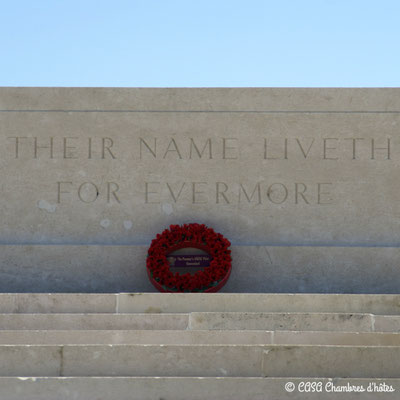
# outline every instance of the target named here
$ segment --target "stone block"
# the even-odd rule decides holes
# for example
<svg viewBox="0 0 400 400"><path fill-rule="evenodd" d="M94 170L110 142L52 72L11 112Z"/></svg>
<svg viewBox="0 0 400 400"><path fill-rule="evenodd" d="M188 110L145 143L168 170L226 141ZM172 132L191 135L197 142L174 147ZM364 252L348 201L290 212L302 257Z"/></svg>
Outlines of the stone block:
<svg viewBox="0 0 400 400"><path fill-rule="evenodd" d="M397 294L400 286L400 276L397 272L400 249L387 247L378 248L354 247L242 246L232 246L232 273L222 292L263 293L362 293L370 294L389 293ZM152 292L156 291L149 281L146 271L147 246L53 245L18 246L0 245L0 292L81 292L85 293ZM377 302L382 307L396 307L400 310L398 298L389 298Z"/></svg>
<svg viewBox="0 0 400 400"><path fill-rule="evenodd" d="M354 378L400 378L400 346L377 347L373 346L327 346L293 345L82 345L48 346L16 345L11 346L1 345L0 350L1 361L0 368L0 376L147 376L236 377L315 377L335 378L339 377Z"/></svg>
<svg viewBox="0 0 400 400"><path fill-rule="evenodd" d="M188 325L188 314L157 314L153 315L149 314L67 314L0 314L0 330L77 330L81 329L88 330L114 330L141 329L148 330L152 329L161 330L159 329L175 330L186 329Z"/></svg>
<svg viewBox="0 0 400 400"><path fill-rule="evenodd" d="M0 348L0 377L13 376L62 376L62 366L61 362L62 356L62 347L56 346L35 346L27 345L23 346L3 345Z"/></svg>
<svg viewBox="0 0 400 400"><path fill-rule="evenodd" d="M204 312L289 312L366 313L392 315L398 315L400 311L400 295L342 294L309 294L293 293L289 294L277 293L169 293L120 293L118 297L118 312L125 313L148 313Z"/></svg>
<svg viewBox="0 0 400 400"><path fill-rule="evenodd" d="M267 330L271 331L280 330L307 331L372 331L372 316L368 314L308 313L243 313L195 312L190 314L189 321L189 329L195 330L198 329L204 330L208 329L227 330Z"/></svg>
<svg viewBox="0 0 400 400"><path fill-rule="evenodd" d="M264 356L262 368L264 376L269 377L300 377L315 377L319 376L335 378L334 377L350 378L375 377L396 378L400 377L400 346L395 346L391 347L367 346L282 346L277 345L263 351Z"/></svg>
<svg viewBox="0 0 400 400"><path fill-rule="evenodd" d="M259 346L243 345L133 345L84 346L64 346L63 356L63 371L66 376L190 376L238 376L242 377L261 376L262 353Z"/></svg>
<svg viewBox="0 0 400 400"><path fill-rule="evenodd" d="M122 291L132 291L137 289L141 291L156 291L147 278L145 263L147 251L146 246L108 246L92 245L88 246L72 245L0 245L0 292L72 293L76 292L87 293L116 293Z"/></svg>
<svg viewBox="0 0 400 400"><path fill-rule="evenodd" d="M233 242L233 272L224 292L377 293L398 293L400 282L398 269L400 234L397 221L400 194L397 188L397 172L400 165L400 142L398 131L400 120L400 89L297 89L245 88L215 89L25 88L0 88L0 167L2 171L0 206L2 221L0 260L0 292L94 292L153 291L144 270L147 247L156 234L170 225L197 222L210 225Z"/></svg>
<svg viewBox="0 0 400 400"><path fill-rule="evenodd" d="M0 156L4 173L0 209L4 217L1 242L42 244L79 243L134 244L147 243L163 228L171 223L198 221L214 226L236 244L273 243L284 245L304 244L309 245L393 245L400 240L395 217L400 197L395 185L400 157L398 135L399 113L398 89L148 89L0 88L1 119Z"/></svg>
<svg viewBox="0 0 400 400"><path fill-rule="evenodd" d="M388 316L380 315L374 317L374 330L377 332L400 332L400 316Z"/></svg>
<svg viewBox="0 0 400 400"><path fill-rule="evenodd" d="M217 400L230 400L234 399L247 400L310 400L311 392L299 392L298 388L306 382L321 385L323 391L312 394L322 400L375 400L379 398L387 400L397 400L400 389L400 379L343 379L339 378L331 379L281 378L236 378L228 377L220 378L204 377L200 378L184 377L75 377L59 378L55 377L41 378L26 378L0 377L0 395L6 400L53 400L56 392L58 400L93 400L118 398L118 400L152 400L156 399L175 400L203 400L208 397ZM340 389L349 385L364 388L364 393L354 393L334 392L333 389ZM372 391L367 392L368 387L375 388L383 387L394 388L394 392L381 393ZM295 385L296 391L291 393L285 390L285 384L290 382Z"/></svg>
<svg viewBox="0 0 400 400"><path fill-rule="evenodd" d="M0 344L21 344L42 345L46 344L51 345L86 344L174 344L179 345L194 344L218 344L222 345L231 344L273 344L272 338L274 332L262 331L219 331L215 330L211 331L167 330L83 330L14 330L10 331L6 330L0 330Z"/></svg>
<svg viewBox="0 0 400 400"><path fill-rule="evenodd" d="M275 331L273 334L273 344L293 344L298 345L302 344L309 345L317 345L360 346L400 346L400 333L362 332L341 332L337 331L333 332L321 331L314 332L310 331Z"/></svg>
<svg viewBox="0 0 400 400"><path fill-rule="evenodd" d="M97 313L116 313L117 294L94 294L76 293L72 294L50 293L0 293L0 313Z"/></svg>
<svg viewBox="0 0 400 400"><path fill-rule="evenodd" d="M191 331L186 330L83 330L0 330L0 344L14 345L19 344L39 345L102 344L179 344L184 345L189 344L193 345L198 344L245 344L258 345L262 344L301 345L375 346L400 346L400 333L367 332L289 331L227 330L223 331L213 330L206 331L196 330Z"/></svg>

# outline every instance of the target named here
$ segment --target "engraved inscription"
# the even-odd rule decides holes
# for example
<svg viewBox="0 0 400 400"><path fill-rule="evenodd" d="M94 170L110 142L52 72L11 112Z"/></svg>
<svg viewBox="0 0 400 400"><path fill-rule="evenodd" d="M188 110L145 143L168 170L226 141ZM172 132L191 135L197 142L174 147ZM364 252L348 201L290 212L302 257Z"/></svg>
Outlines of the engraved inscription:
<svg viewBox="0 0 400 400"><path fill-rule="evenodd" d="M203 160L210 159L235 160L239 158L240 148L240 143L237 137L225 137L217 139L195 139L190 137L184 140L180 140L173 138L148 138L140 137L138 146L139 150L139 159L154 159L181 160L185 159L190 160Z"/></svg>
<svg viewBox="0 0 400 400"><path fill-rule="evenodd" d="M335 161L340 160L391 160L391 154L392 144L390 138L382 138L378 139L372 138L343 138L327 137L322 139L310 138L264 138L263 149L263 160L284 160L303 159L308 160L312 159L317 160L331 160Z"/></svg>
<svg viewBox="0 0 400 400"><path fill-rule="evenodd" d="M213 182L205 179L207 174L197 180L172 180L156 178L151 180L151 163L165 167L166 163L187 162L197 166L192 170L189 164L185 165L182 174L197 172L199 163L213 162L213 169L216 161L226 161L219 167L218 172L223 173L222 167L248 160L253 162L258 159L260 168L259 176L263 176L265 165L283 160L293 163L293 171L296 171L296 162L315 161L321 162L356 161L382 162L393 160L394 147L390 137L322 137L287 137L265 136L248 142L233 136L227 132L227 136L202 138L174 136L151 136L143 135L133 136L127 145L118 145L118 139L107 136L93 137L84 137L72 134L60 137L52 136L8 136L4 146L7 150L3 157L9 157L19 160L55 161L63 160L71 165L78 160L90 160L91 165L96 161L107 160L112 161L114 166L127 161L133 163L134 167L145 168L139 197L132 193L132 187L139 187L139 182L130 182L130 191L124 183L118 183L112 179L86 179L79 182L72 178L63 179L59 174L56 179L55 200L59 204L70 204L75 201L89 205L103 203L112 205L125 204L133 197L142 199L138 204L186 204L196 206L211 204L222 206L246 205L255 207L265 205L325 206L335 204L335 182L324 179L309 181L306 174L302 177L292 178L285 176L278 180L266 177L253 180L254 174L250 170L248 180L242 178L234 184L220 177ZM85 167L81 167L80 176L86 177Z"/></svg>
<svg viewBox="0 0 400 400"><path fill-rule="evenodd" d="M144 196L141 204L161 204L165 202L169 203L199 205L209 204L228 205L251 205L256 206L265 204L324 205L333 204L334 197L333 184L329 182L305 183L297 182L291 183L273 182L239 183L215 182L157 182L144 182ZM130 202L131 194L118 183L114 182L97 183L92 181L79 182L65 181L57 181L56 186L56 199L58 204L64 204L76 201L86 204L93 204L99 202L104 202L108 204L120 204Z"/></svg>
<svg viewBox="0 0 400 400"><path fill-rule="evenodd" d="M342 138L334 137L317 138L313 137L298 138L274 137L268 137L253 139L253 143L257 143L250 152L249 148L250 144L235 137L203 138L153 137L143 137L133 138L129 146L118 146L118 140L110 137L84 137L76 136L50 137L7 136L7 152L4 156L10 156L16 159L35 159L39 160L58 159L75 160L79 159L96 160L110 160L132 158L136 160L157 161L165 160L170 162L188 160L195 162L211 160L228 160L232 162L241 160L246 158L272 161L277 160L318 160L322 161L363 160L383 161L392 160L393 146L391 138L387 137L371 138L349 137Z"/></svg>
<svg viewBox="0 0 400 400"><path fill-rule="evenodd" d="M104 184L100 184L88 181L77 184L70 181L59 181L57 184L57 203L64 203L67 199L78 200L83 203L91 204L101 199L109 203L121 203L118 192L119 192L119 185L115 182L107 182Z"/></svg>
<svg viewBox="0 0 400 400"><path fill-rule="evenodd" d="M194 204L247 204L251 205L272 204L280 205L281 204L326 205L333 204L334 198L333 183L329 182L305 183L298 182L290 183L274 182L270 183L264 182L257 182L253 184L247 183L207 182L178 182L174 183L157 181L159 182L145 182L144 199L144 204L160 204L163 202Z"/></svg>
<svg viewBox="0 0 400 400"><path fill-rule="evenodd" d="M36 137L11 136L7 138L9 145L9 150L15 159L36 159L40 160L51 159L113 159L117 158L114 148L114 140L108 137L93 138L91 137L85 138L74 136L40 138Z"/></svg>

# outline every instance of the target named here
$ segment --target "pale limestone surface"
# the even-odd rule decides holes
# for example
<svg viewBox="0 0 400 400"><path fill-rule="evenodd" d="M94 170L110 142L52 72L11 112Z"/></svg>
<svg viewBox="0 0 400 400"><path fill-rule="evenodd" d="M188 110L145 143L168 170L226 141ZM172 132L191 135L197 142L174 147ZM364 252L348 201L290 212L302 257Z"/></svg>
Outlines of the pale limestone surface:
<svg viewBox="0 0 400 400"><path fill-rule="evenodd" d="M278 330L309 331L343 331L347 332L362 331L373 331L373 316L370 314L349 314L327 313L246 313L193 312L189 318L189 329L197 329L210 330L214 329L223 330L241 329L246 330L260 330L264 329L273 331ZM389 319L398 317L385 317Z"/></svg>
<svg viewBox="0 0 400 400"><path fill-rule="evenodd" d="M138 89L0 88L0 158L3 171L1 211L4 216L1 241L11 243L73 243L136 244L149 243L155 234L170 224L196 221L208 224L224 234L236 244L274 243L279 244L337 244L387 245L399 243L398 220L400 197L396 186L400 155L399 126L400 120L399 89Z"/></svg>
<svg viewBox="0 0 400 400"><path fill-rule="evenodd" d="M314 331L275 331L253 330L185 330L90 330L84 329L78 330L0 330L0 345L28 344L33 345L98 344L218 344L247 344L258 345L262 344L327 345L352 346L400 346L400 333L364 332Z"/></svg>
<svg viewBox="0 0 400 400"><path fill-rule="evenodd" d="M97 313L115 313L117 304L117 295L113 294L92 294L76 293L72 294L52 293L0 293L0 313Z"/></svg>
<svg viewBox="0 0 400 400"><path fill-rule="evenodd" d="M321 399L357 399L361 394L343 393L337 394L327 391L325 385L337 386L360 385L389 389L393 392L365 391L361 397L369 399L397 399L399 390L400 354L398 323L398 295L277 294L181 294L127 293L123 294L34 294L29 306L29 294L1 294L0 300L4 305L0 320L0 398L9 400L20 399L32 400L54 398L90 399L127 398L167 400L211 398L216 400L227 399L310 399L310 392L300 393L300 385L317 383L325 389L312 395ZM214 305L220 312L187 312L187 308L206 310ZM280 306L297 312L265 312L269 308L276 311ZM275 330L251 330L261 326ZM387 333L370 331L385 328ZM189 330L203 327L207 325L208 330ZM295 389L290 394L284 386ZM291 331L276 330L284 326ZM317 327L326 331L310 331ZM344 333L341 329L358 331ZM153 307L158 302L163 308ZM364 329L371 332L356 332Z"/></svg>
<svg viewBox="0 0 400 400"><path fill-rule="evenodd" d="M188 326L189 314L183 314L103 314L98 313L94 314L82 314L78 313L70 314L56 314L52 313L44 314L22 314L0 314L0 329L10 330L19 329L27 329L31 330L44 329L59 329L63 330L90 329L112 329L119 330L134 329L179 330L186 329Z"/></svg>
<svg viewBox="0 0 400 400"><path fill-rule="evenodd" d="M123 293L118 295L118 305L117 312L128 313L133 312L140 313L149 312L153 313L158 312L170 313L175 312L265 312L299 312L354 313L366 313L390 315L400 315L400 295L364 294L310 294L250 293L243 294L239 293L190 293L171 293L167 294L155 293Z"/></svg>
<svg viewBox="0 0 400 400"><path fill-rule="evenodd" d="M305 378L236 378L226 377L222 378L160 377L78 377L26 378L4 377L0 379L0 395L9 400L54 400L54 393L57 393L57 400L96 400L101 399L136 400L202 400L206 398L220 400L308 400L312 397L310 393L288 392L283 389L288 382L293 382L296 388L305 382ZM322 393L312 393L313 397L323 400L374 400L378 399L387 400L398 400L398 392L400 388L400 379L326 379L308 379L307 382L322 383ZM361 393L354 393L332 392L333 388L347 387L347 385L363 387L365 391ZM367 392L368 387L372 387L374 383L376 388L380 385L392 386L396 392L389 393Z"/></svg>
<svg viewBox="0 0 400 400"><path fill-rule="evenodd" d="M400 315L400 295L376 294L315 294L253 293L128 293L108 294L92 293L88 294L76 293L0 293L0 309L1 313L107 313L178 313L201 312L282 312L345 313L369 313L377 315Z"/></svg>
<svg viewBox="0 0 400 400"><path fill-rule="evenodd" d="M275 331L273 334L273 344L302 344L325 345L372 346L400 346L400 333L365 332L329 332L293 331Z"/></svg>
<svg viewBox="0 0 400 400"><path fill-rule="evenodd" d="M268 351L264 351L263 367L262 367L264 376L275 377L291 377L295 376L310 377L322 376L329 377L394 377L398 376L400 369L400 349L398 346L392 347L376 347L322 346L280 346L276 345Z"/></svg>
<svg viewBox="0 0 400 400"><path fill-rule="evenodd" d="M37 346L28 345L24 346L1 346L0 349L1 358L0 369L0 376L56 376L62 376L62 367L61 363L62 351L62 347L52 346Z"/></svg>
<svg viewBox="0 0 400 400"><path fill-rule="evenodd" d="M396 247L326 247L304 246L232 246L232 273L222 292L319 293L399 293L400 281L399 267L400 249ZM53 245L0 245L0 292L130 292L134 291L149 292L157 291L149 281L145 267L147 246Z"/></svg>
<svg viewBox="0 0 400 400"><path fill-rule="evenodd" d="M395 331L400 332L400 316L375 316L375 321L374 323L375 331L380 331L384 332L391 331Z"/></svg>
<svg viewBox="0 0 400 400"><path fill-rule="evenodd" d="M2 217L0 272L0 291L102 292L153 291L144 272L146 250L152 238L171 223L199 222L212 226L233 242L233 276L224 290L234 292L313 292L398 293L400 282L398 271L400 232L398 228L400 193L397 189L397 172L400 166L400 89L270 89L266 88L196 89L39 88L0 88L0 167L2 171L0 210ZM125 251L120 245L129 245Z"/></svg>
<svg viewBox="0 0 400 400"><path fill-rule="evenodd" d="M325 346L303 345L66 345L62 346L15 345L11 346L0 346L1 361L0 376L164 376L190 376L215 377L219 376L246 377L307 377L400 378L400 346ZM37 360L41 360L40 366L36 366Z"/></svg>
<svg viewBox="0 0 400 400"><path fill-rule="evenodd" d="M399 331L399 316L374 316L369 314L317 313L211 313L194 312L189 314L104 314L65 314L0 314L0 330L29 329L27 330L50 329L72 330L85 329L102 330L106 329L123 330L129 329L138 330L183 330L187 329L196 330L229 330L233 329L246 330L255 330L340 331L356 332L361 331Z"/></svg>
<svg viewBox="0 0 400 400"><path fill-rule="evenodd" d="M266 331L219 331L215 330L211 331L167 330L87 330L85 326L82 330L0 330L0 344L56 344L60 345L67 344L183 344L258 344L273 344L273 339L274 333ZM391 345L400 344L400 335L392 334L386 334L387 336L375 339L375 343L386 345ZM369 344L374 343L374 338L370 339ZM341 344L345 344L343 339Z"/></svg>

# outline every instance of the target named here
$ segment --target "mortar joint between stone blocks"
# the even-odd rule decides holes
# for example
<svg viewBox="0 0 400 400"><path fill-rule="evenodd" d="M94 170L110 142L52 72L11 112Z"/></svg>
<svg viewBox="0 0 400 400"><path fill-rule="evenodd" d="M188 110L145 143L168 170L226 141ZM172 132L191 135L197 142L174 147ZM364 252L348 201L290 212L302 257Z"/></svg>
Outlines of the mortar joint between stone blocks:
<svg viewBox="0 0 400 400"><path fill-rule="evenodd" d="M59 376L62 377L64 376L64 346L60 346L59 352L60 356L60 363L59 372Z"/></svg>
<svg viewBox="0 0 400 400"><path fill-rule="evenodd" d="M115 312L116 313L118 314L119 312L119 302L120 294L117 293L115 296L116 296Z"/></svg>
<svg viewBox="0 0 400 400"><path fill-rule="evenodd" d="M271 344L275 344L275 332L273 329L271 332Z"/></svg>

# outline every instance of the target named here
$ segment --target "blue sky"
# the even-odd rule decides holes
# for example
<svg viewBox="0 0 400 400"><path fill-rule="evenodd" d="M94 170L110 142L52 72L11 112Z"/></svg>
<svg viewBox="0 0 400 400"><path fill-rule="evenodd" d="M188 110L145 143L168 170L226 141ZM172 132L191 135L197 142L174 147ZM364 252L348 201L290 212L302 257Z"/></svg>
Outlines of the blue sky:
<svg viewBox="0 0 400 400"><path fill-rule="evenodd" d="M400 86L400 0L264 0L231 1L131 0L98 1L88 0L0 0L0 46L2 55L0 61L0 86L105 86L162 87L223 87L227 86L288 87L348 86L353 87Z"/></svg>

